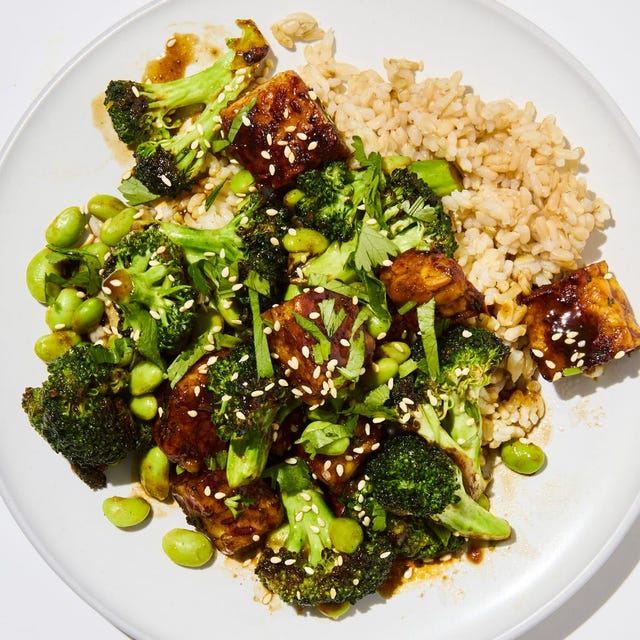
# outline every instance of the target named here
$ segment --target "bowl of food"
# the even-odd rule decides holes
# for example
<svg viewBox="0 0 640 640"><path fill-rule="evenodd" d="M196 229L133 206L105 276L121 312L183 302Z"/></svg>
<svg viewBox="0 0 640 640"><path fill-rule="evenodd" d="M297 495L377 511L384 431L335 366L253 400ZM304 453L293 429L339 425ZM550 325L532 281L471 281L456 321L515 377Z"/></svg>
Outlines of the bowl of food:
<svg viewBox="0 0 640 640"><path fill-rule="evenodd" d="M15 365L3 386L13 416L2 451L3 492L37 549L84 598L133 638L169 638L206 629L212 612L223 612L271 638L293 625L312 637L386 628L390 619L420 628L426 605L438 638L458 637L480 627L487 638L513 637L592 572L638 508L633 453L618 446L635 438L629 396L638 380L635 263L625 238L634 233L633 192L627 188L638 165L637 145L609 103L563 54L503 9L477 2L430 2L420 7L443 24L430 43L406 36L416 25L390 31L382 47L374 23L363 25L358 7L298 6L282 11L256 6L241 16L194 1L153 5L119 26L58 78L6 151L0 170L3 210L23 208L28 240L16 244L9 229L2 239L26 273L26 282L9 281L22 324L6 349ZM39 189L25 203L35 145L57 150L39 169ZM488 27L502 36L475 57ZM535 82L521 76L522 56L533 65ZM594 467L617 470L593 483ZM553 100L558 86L571 101ZM448 46L454 30L463 46ZM521 58L507 55L516 42ZM25 455L32 471L21 473Z"/></svg>

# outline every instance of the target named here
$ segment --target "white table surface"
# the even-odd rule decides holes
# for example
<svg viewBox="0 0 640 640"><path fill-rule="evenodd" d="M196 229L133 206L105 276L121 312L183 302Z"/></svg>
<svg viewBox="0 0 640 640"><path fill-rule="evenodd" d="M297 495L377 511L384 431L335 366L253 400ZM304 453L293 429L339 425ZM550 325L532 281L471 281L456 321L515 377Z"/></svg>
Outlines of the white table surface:
<svg viewBox="0 0 640 640"><path fill-rule="evenodd" d="M13 127L33 100L59 69L81 49L115 22L145 3L138 0L113 0L97 3L78 0L58 0L50 3L28 0L12 3L10 14L7 0L2 0L3 25L0 47L2 66L0 85L0 146L10 135ZM636 130L640 132L640 92L637 63L640 59L640 5L625 0L502 0L505 4L526 17L564 45L599 81L619 105ZM117 640L126 637L75 594L46 564L27 540L0 498L0 637L14 640L57 639ZM624 639L636 637L637 598L640 593L640 520L635 523L613 555L585 586L549 618L522 636L522 640L600 640L606 636Z"/></svg>

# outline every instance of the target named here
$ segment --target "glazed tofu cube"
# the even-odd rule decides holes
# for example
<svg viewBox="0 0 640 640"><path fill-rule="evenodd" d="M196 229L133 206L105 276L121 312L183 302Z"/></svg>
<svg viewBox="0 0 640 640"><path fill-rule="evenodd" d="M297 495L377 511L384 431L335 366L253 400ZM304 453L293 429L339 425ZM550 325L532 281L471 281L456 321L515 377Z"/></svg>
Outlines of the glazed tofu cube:
<svg viewBox="0 0 640 640"><path fill-rule="evenodd" d="M640 346L640 328L636 321L628 299L604 260L577 270L555 283L541 287L522 300L528 309L525 318L530 349L544 379L555 381L568 373L584 372L589 374L599 365L624 356Z"/></svg>
<svg viewBox="0 0 640 640"><path fill-rule="evenodd" d="M360 308L350 298L324 290L303 293L264 312L262 316L266 324L272 329L268 336L270 352L276 355L293 393L306 403L312 405L321 403L336 392L337 384L336 380L345 374L344 368L362 367L369 363L375 346L375 341L359 321Z"/></svg>
<svg viewBox="0 0 640 640"><path fill-rule="evenodd" d="M258 183L278 189L292 182L298 174L333 160L346 158L349 152L337 129L325 113L319 101L298 74L292 71L286 71L275 75L272 79L248 93L224 109L221 114L223 131L228 134L235 117L244 109L253 104L243 115L242 122L229 147L230 153L246 168L250 171Z"/></svg>

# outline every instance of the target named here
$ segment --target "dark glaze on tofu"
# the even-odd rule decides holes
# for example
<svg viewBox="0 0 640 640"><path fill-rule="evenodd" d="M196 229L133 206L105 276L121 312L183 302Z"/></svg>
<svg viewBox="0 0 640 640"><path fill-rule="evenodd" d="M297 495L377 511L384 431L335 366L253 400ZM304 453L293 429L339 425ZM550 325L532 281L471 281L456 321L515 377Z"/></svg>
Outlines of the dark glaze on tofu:
<svg viewBox="0 0 640 640"><path fill-rule="evenodd" d="M349 152L337 129L324 112L320 102L298 74L293 71L286 71L276 75L270 80L244 95L221 111L223 131L227 134L236 115L255 100L255 104L248 110L228 150L254 177L258 183L278 189L292 182L298 174L333 160L346 159Z"/></svg>
<svg viewBox="0 0 640 640"><path fill-rule="evenodd" d="M171 390L168 386L164 389L161 399L162 410L153 426L153 436L155 441L171 461L181 466L189 472L197 472L204 466L206 459L225 449L228 444L219 439L215 425L211 422L211 392L207 389L208 375L206 371L208 356L194 365Z"/></svg>
<svg viewBox="0 0 640 640"><path fill-rule="evenodd" d="M375 424L362 416L357 423L348 448L342 455L332 455L316 454L312 459L304 450L303 445L297 445L296 453L306 461L312 473L336 495L342 494L345 486L356 474L370 454L379 448L382 435L380 424Z"/></svg>
<svg viewBox="0 0 640 640"><path fill-rule="evenodd" d="M302 401L311 405L321 403L332 392L332 372L338 367L345 366L349 359L351 344L364 335L365 364L369 362L375 347L375 340L362 325L354 331L354 324L360 308L350 298L325 290L299 294L290 300L269 309L262 314L263 320L273 329L268 336L269 348L272 354L276 354L280 363L284 370L284 375ZM299 324L297 315L313 323L317 329L330 341L330 351L327 360L315 361L314 348L318 343L317 338ZM334 313L344 312L344 319L331 335L327 335L327 329L323 324L320 302L333 299Z"/></svg>
<svg viewBox="0 0 640 640"><path fill-rule="evenodd" d="M577 270L557 282L541 287L522 299L527 308L525 319L530 349L542 375L545 379L554 381L560 379L564 369L577 369L587 372L613 359L622 357L640 346L640 330L626 295L604 261L600 261Z"/></svg>
<svg viewBox="0 0 640 640"><path fill-rule="evenodd" d="M172 476L171 489L173 497L185 513L190 524L206 534L212 541L219 551L227 555L233 555L256 546L263 536L281 524L284 518L284 511L279 497L264 480L257 480L232 490L227 483L225 470L206 470L195 475L186 472Z"/></svg>
<svg viewBox="0 0 640 640"><path fill-rule="evenodd" d="M477 315L486 310L482 294L467 280L461 266L454 259L437 252L425 252L410 248L395 258L390 266L381 269L379 276L385 286L389 297L398 308L410 302L421 304L435 298L437 312L444 317L464 318Z"/></svg>

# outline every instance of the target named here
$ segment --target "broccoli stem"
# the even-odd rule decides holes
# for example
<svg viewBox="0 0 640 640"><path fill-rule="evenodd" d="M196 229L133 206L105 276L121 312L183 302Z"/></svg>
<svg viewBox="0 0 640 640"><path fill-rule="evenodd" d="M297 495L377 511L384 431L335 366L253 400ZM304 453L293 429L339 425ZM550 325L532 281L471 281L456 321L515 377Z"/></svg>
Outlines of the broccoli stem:
<svg viewBox="0 0 640 640"><path fill-rule="evenodd" d="M456 532L463 537L488 540L503 540L509 538L511 534L511 527L507 521L494 515L481 506L470 497L464 489L460 472L458 471L460 487L455 493L458 501L448 506L440 513L431 516L434 520Z"/></svg>

